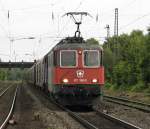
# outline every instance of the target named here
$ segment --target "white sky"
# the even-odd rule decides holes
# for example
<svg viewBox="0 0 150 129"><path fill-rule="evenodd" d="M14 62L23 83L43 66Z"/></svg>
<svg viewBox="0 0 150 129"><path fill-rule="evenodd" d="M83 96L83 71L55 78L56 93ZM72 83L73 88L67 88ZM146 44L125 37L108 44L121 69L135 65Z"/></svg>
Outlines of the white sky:
<svg viewBox="0 0 150 129"><path fill-rule="evenodd" d="M104 29L107 23L110 27L111 35L113 35L114 21L114 9L117 8L119 9L119 34L126 33L130 33L132 30L137 29L143 30L145 34L148 26L150 26L150 8L149 10L150 0L0 0L0 57L3 61L7 61L10 59L13 61L21 61L19 60L31 61L35 58L38 59L45 55L60 39L60 37L73 36L76 29L76 27L72 21L69 17L61 17L64 13L72 11L86 11L91 14L93 18L88 17L84 17L83 22L81 26L81 32L83 37L87 39L93 37L100 41L102 43L106 35L106 29ZM17 40L13 41L10 46L10 41L7 37L12 37L16 39L27 38L31 36L36 37L35 39L27 39ZM98 13L99 19L96 23L96 16ZM8 9L10 13L9 20L8 21ZM52 11L54 15L54 19L52 21Z"/></svg>

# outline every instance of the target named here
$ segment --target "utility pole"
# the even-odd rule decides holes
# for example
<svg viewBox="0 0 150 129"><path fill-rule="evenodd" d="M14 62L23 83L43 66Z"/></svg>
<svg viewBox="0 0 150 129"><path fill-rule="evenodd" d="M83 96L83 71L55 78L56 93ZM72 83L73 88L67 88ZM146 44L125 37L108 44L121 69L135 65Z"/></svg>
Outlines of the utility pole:
<svg viewBox="0 0 150 129"><path fill-rule="evenodd" d="M114 28L114 36L118 36L118 8L115 8L115 15Z"/></svg>
<svg viewBox="0 0 150 129"><path fill-rule="evenodd" d="M115 8L115 15L114 28L114 51L116 55L117 58L118 52L118 8Z"/></svg>

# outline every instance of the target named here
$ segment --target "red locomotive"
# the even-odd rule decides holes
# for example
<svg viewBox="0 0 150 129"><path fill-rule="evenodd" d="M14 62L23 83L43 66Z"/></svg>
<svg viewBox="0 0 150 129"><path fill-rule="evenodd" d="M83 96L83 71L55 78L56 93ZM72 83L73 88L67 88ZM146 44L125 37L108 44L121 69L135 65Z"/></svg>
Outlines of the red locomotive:
<svg viewBox="0 0 150 129"><path fill-rule="evenodd" d="M85 42L82 37L76 36L76 35L73 37L69 37L62 40L46 55L44 57L42 60L36 62L34 66L28 72L29 82L39 87L42 89L52 97L59 102L65 105L93 105L93 102L99 98L102 92L102 87L104 83L104 78L103 55L103 49L98 45L91 45Z"/></svg>

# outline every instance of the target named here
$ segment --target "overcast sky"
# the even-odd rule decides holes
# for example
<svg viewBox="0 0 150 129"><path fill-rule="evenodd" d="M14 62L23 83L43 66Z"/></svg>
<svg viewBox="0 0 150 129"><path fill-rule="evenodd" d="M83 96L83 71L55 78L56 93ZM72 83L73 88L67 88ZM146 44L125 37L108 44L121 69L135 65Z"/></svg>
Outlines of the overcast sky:
<svg viewBox="0 0 150 129"><path fill-rule="evenodd" d="M110 24L110 34L113 35L114 21L114 9L117 8L119 9L119 34L126 33L130 33L132 30L137 29L143 30L145 34L148 26L150 26L150 8L149 10L150 1L146 0L0 0L0 57L3 61L7 61L10 59L13 61L18 61L22 60L29 61L33 60L34 58L39 59L51 49L62 37L69 36L73 36L76 29L76 27L73 22L69 17L61 17L64 13L72 11L85 11L91 14L94 18L88 17L84 17L83 22L81 26L81 31L82 35L85 39L93 37L97 39L101 44L105 40L106 34L106 30L105 28L106 24ZM10 41L8 37L15 39L10 45ZM24 39L32 36L36 39ZM96 23L96 17L98 14L98 20ZM9 11L9 17L8 14L8 9Z"/></svg>

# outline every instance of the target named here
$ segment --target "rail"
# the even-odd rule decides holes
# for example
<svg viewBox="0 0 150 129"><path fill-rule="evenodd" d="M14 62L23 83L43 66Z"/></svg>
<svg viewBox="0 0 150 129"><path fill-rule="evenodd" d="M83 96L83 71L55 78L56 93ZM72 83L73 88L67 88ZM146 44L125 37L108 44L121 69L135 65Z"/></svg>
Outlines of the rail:
<svg viewBox="0 0 150 129"><path fill-rule="evenodd" d="M15 91L14 98L13 96L13 101L9 112L5 120L1 126L0 125L0 129L5 129L7 124L8 124L8 122L10 118L12 115L15 104L17 94L18 88L18 86Z"/></svg>
<svg viewBox="0 0 150 129"><path fill-rule="evenodd" d="M140 102L130 100L123 98L114 97L112 96L104 95L104 100L115 103L126 106L134 108L145 112L150 112L150 104L148 104Z"/></svg>
<svg viewBox="0 0 150 129"><path fill-rule="evenodd" d="M48 96L43 92L42 91L43 95L43 97L44 95L46 99L47 97L48 101L49 101L55 105L59 108L63 110L64 111L65 111L73 118L86 128L89 129L98 129L100 128L96 126L91 122L85 119L77 113L73 111L72 111L69 109L58 103L52 99L50 99L52 98ZM116 124L117 125L126 129L141 129L141 128L127 122L114 117L114 116L109 115L98 111L94 109L94 112L96 112L96 114L100 117L104 118L111 122ZM39 92L41 92L40 90ZM94 117L93 119L95 119Z"/></svg>
<svg viewBox="0 0 150 129"><path fill-rule="evenodd" d="M49 100L54 104L60 108L65 111L72 117L76 120L82 125L86 128L89 129L98 129L98 127L97 127L90 122L81 117L75 112L74 112L63 106L53 100L51 100L51 98L44 94L48 99ZM100 112L94 109L94 113L95 111L96 113L97 114L101 117L103 117L117 124L118 125L127 129L143 129L141 128L136 126L120 119L116 118L113 116Z"/></svg>
<svg viewBox="0 0 150 129"><path fill-rule="evenodd" d="M1 97L7 92L10 87L13 87L11 86L8 87L3 91L0 93L0 97Z"/></svg>
<svg viewBox="0 0 150 129"><path fill-rule="evenodd" d="M113 121L113 122L122 126L128 129L143 129L139 127L127 122L117 118L108 114L95 110L97 113L98 114L101 116L106 117L104 118L111 120L109 121Z"/></svg>
<svg viewBox="0 0 150 129"><path fill-rule="evenodd" d="M57 104L54 100L50 100L51 102L60 108L65 111L72 117L75 119L82 125L88 129L99 129L93 125L93 124L82 118L80 116L66 108L58 103ZM49 99L50 99L50 98L49 97Z"/></svg>

